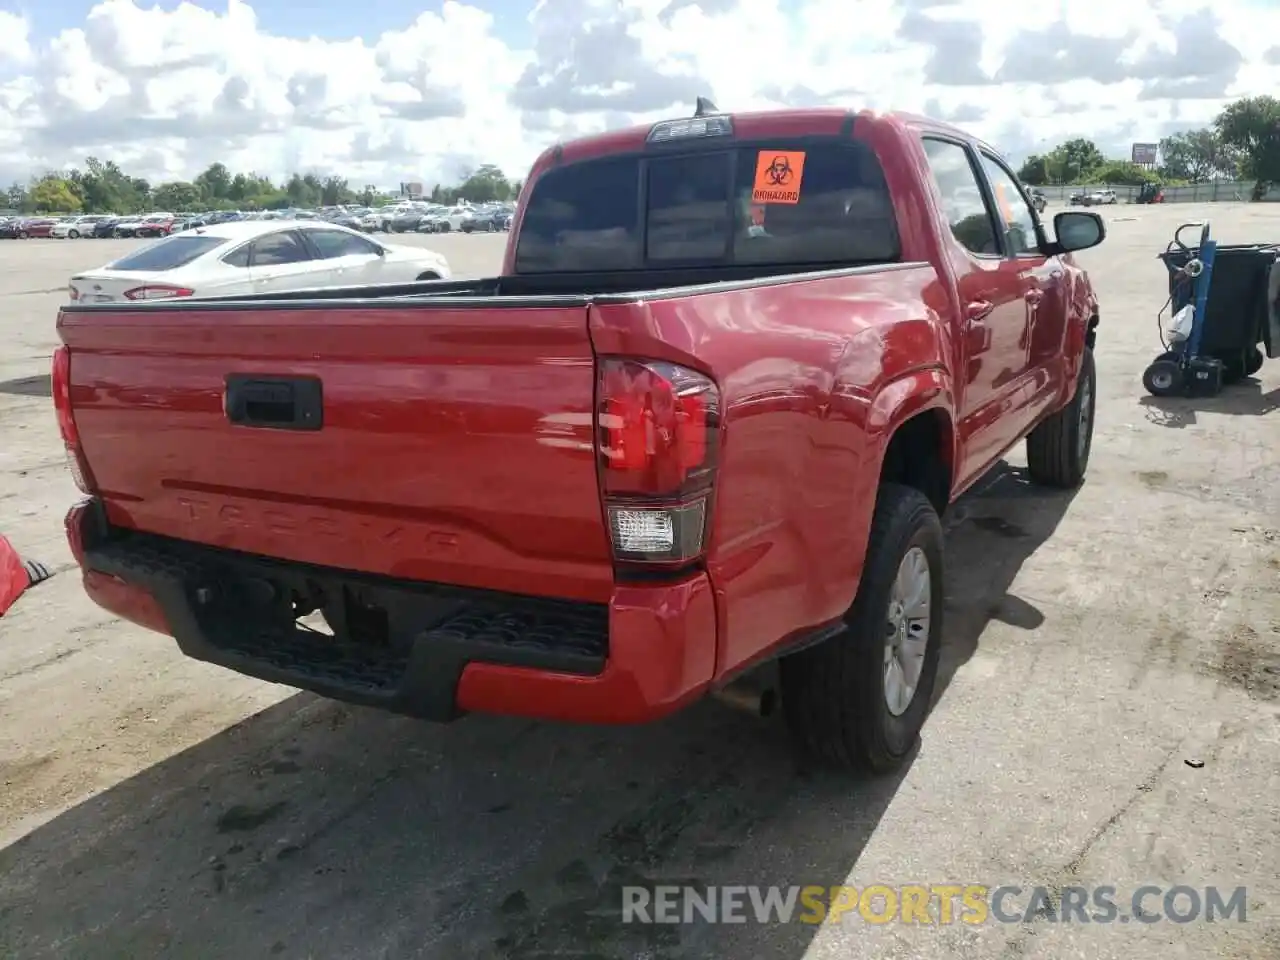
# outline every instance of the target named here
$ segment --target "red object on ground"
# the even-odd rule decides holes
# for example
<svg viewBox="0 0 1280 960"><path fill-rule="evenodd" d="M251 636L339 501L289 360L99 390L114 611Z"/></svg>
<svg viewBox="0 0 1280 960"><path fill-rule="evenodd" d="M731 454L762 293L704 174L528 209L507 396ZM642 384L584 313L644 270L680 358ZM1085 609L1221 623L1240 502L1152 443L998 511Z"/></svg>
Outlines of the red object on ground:
<svg viewBox="0 0 1280 960"><path fill-rule="evenodd" d="M30 584L30 577L23 562L14 548L4 537L0 535L0 617L7 611Z"/></svg>

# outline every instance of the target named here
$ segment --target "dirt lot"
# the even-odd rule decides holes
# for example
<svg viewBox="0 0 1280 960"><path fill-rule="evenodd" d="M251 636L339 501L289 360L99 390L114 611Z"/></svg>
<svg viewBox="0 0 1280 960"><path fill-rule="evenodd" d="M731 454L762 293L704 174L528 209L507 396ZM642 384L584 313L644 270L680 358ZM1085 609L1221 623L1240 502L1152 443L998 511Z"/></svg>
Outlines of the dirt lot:
<svg viewBox="0 0 1280 960"><path fill-rule="evenodd" d="M1158 346L1154 316L1165 296L1159 252L1177 221L1209 215L1223 241L1280 240L1280 207L1117 207L1106 247L1085 255L1101 294L1098 425L1089 480L1075 496L1051 496L1022 487L1017 457L950 519L949 624L942 693L916 760L900 778L859 782L797 768L777 727L710 704L649 729L577 729L477 717L439 728L337 705L182 659L168 640L109 617L83 598L59 524L76 492L65 470L47 393L55 314L68 275L113 258L128 241L0 242L0 528L23 551L62 572L24 597L0 627L0 957L357 958L833 958L1280 958L1280 361L1214 401L1151 402L1139 378ZM624 883L1114 885L1122 905L1139 884L1248 887L1248 923L873 925L851 916L841 925L621 926L619 884ZM426 238L464 275L495 270L503 237Z"/></svg>

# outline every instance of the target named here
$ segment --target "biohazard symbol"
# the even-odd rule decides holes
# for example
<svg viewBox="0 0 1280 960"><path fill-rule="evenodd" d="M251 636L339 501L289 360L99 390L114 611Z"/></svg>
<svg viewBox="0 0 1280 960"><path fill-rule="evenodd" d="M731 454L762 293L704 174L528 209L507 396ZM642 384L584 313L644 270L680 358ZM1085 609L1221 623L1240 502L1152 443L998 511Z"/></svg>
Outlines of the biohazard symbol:
<svg viewBox="0 0 1280 960"><path fill-rule="evenodd" d="M793 172L788 158L784 155L779 155L774 158L766 169L766 175L771 185L782 187L788 185L793 177Z"/></svg>
<svg viewBox="0 0 1280 960"><path fill-rule="evenodd" d="M763 204L775 203L786 204L798 204L803 178L805 153L797 151L771 151L758 154L752 197L752 203Z"/></svg>

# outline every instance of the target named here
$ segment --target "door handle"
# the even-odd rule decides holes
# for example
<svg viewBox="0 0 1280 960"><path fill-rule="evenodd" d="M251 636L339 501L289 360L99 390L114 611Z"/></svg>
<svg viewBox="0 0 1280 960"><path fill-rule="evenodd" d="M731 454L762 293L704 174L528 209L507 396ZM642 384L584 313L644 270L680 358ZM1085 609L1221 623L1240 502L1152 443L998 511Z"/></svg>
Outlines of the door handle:
<svg viewBox="0 0 1280 960"><path fill-rule="evenodd" d="M967 303L965 309L965 319L970 322L976 322L984 319L994 310L994 305L988 301L980 300Z"/></svg>

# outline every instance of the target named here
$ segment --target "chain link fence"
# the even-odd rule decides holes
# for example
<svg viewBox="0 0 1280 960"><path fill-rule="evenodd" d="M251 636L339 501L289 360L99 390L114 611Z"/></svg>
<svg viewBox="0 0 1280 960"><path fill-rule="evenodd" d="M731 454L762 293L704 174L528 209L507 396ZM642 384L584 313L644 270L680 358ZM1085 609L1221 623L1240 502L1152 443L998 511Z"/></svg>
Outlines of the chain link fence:
<svg viewBox="0 0 1280 960"><path fill-rule="evenodd" d="M1164 187L1164 203L1195 202L1249 202L1254 186L1253 181L1213 181L1189 186ZM1111 189L1116 193L1118 203L1128 203L1136 198L1142 188L1135 186L1099 184L1046 186L1033 188L1041 191L1050 203L1066 205L1071 195L1083 192L1096 192ZM1275 184L1263 198L1264 202L1280 202L1280 184Z"/></svg>

